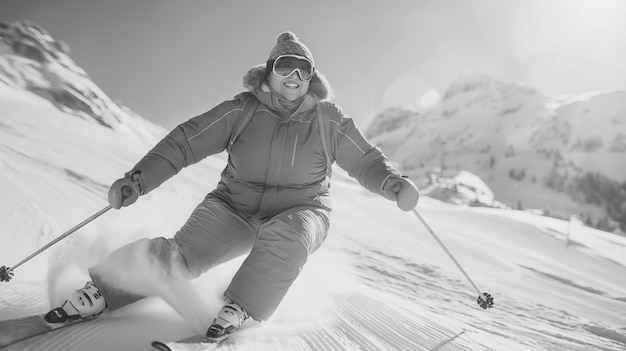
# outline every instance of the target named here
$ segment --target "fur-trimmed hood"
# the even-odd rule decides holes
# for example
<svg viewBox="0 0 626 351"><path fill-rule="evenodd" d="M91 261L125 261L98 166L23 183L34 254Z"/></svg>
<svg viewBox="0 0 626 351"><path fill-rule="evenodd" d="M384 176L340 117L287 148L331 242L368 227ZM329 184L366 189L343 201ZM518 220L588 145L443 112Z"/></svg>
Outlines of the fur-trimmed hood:
<svg viewBox="0 0 626 351"><path fill-rule="evenodd" d="M243 86L249 91L253 93L256 91L263 91L263 85L266 85L266 64L261 64L251 68L243 78ZM320 101L332 99L332 91L329 83L325 76L316 70L315 74L310 83L308 93L315 95Z"/></svg>

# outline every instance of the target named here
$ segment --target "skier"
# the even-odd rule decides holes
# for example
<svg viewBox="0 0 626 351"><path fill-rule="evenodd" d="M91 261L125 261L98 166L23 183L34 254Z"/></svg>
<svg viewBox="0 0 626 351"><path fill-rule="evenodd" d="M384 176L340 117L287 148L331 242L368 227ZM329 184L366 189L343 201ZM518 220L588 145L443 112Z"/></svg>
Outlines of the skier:
<svg viewBox="0 0 626 351"><path fill-rule="evenodd" d="M334 161L367 189L396 202L400 209L410 212L416 205L420 196L417 187L392 166L379 149L367 141L352 119L345 115L338 106L328 101L332 92L326 78L316 69L311 51L290 31L278 36L266 63L251 68L243 79L247 91L176 127L128 172L110 186L108 201L115 210L133 204L139 196L149 193L185 167L225 150L229 152L228 162L217 185L195 209L186 222L173 238L143 239L120 248L89 270L91 281L77 291L61 306L50 311L45 318L51 323L97 315L106 309L114 310L145 297L124 290L123 282L106 272L107 263L116 260L129 260L148 251L147 255L152 258L151 272L141 270L141 275L166 276L175 272L187 279L193 279L215 266L238 256L249 253L224 293L225 303L207 332L207 336L218 337L232 333L248 318L260 321L268 319L274 312L310 256L325 241L330 225L331 200L329 195L331 166ZM244 121L246 109L256 104L249 123ZM241 127L240 135L231 139Z"/></svg>

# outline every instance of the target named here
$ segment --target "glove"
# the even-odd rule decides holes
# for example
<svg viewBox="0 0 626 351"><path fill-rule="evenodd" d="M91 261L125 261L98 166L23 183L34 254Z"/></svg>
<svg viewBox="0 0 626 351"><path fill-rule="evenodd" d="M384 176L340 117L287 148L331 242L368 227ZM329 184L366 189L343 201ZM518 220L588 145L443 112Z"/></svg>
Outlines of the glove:
<svg viewBox="0 0 626 351"><path fill-rule="evenodd" d="M131 205L137 200L141 192L141 187L139 182L134 175L128 174L124 177L117 180L111 185L108 194L108 202L113 208L117 209Z"/></svg>
<svg viewBox="0 0 626 351"><path fill-rule="evenodd" d="M396 202L399 208L404 211L411 211L416 207L419 197L419 191L414 183L406 177L394 176L389 176L383 185L382 189L385 197Z"/></svg>

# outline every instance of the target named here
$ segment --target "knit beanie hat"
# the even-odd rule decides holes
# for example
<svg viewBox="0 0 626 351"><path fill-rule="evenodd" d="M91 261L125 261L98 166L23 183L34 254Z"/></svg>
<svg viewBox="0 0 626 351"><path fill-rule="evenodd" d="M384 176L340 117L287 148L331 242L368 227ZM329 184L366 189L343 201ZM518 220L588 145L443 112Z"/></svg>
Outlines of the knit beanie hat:
<svg viewBox="0 0 626 351"><path fill-rule="evenodd" d="M279 35L276 40L276 44L272 50L269 55L268 60L275 60L278 56L286 54L293 54L305 57L314 63L313 57L310 50L291 32L287 31L280 34Z"/></svg>

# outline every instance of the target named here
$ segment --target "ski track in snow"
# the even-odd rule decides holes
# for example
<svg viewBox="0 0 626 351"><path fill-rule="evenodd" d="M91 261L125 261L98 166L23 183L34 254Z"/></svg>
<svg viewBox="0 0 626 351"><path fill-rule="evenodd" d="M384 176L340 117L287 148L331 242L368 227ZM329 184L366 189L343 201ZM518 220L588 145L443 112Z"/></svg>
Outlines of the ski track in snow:
<svg viewBox="0 0 626 351"><path fill-rule="evenodd" d="M464 281L444 276L437 267L409 262L404 258L373 250L368 253L361 266L362 277L372 287L412 301L423 306L431 314L454 316L454 320L461 320L478 330L494 335L506 336L512 334L525 334L531 338L521 343L526 343L524 350L615 350L612 340L622 341L626 339L621 334L586 325L584 321L565 311L558 311L546 305L541 305L530 307L522 301L503 301L502 296L496 295L496 308L487 312L468 307L467 301L475 299ZM568 337L566 331L575 333L582 328L594 334L591 338L581 339L575 336ZM515 316L519 325L513 326L505 322L507 316ZM494 350L513 350L520 346L509 345L505 348L494 347ZM490 349L474 345L471 350ZM411 348L398 348L397 350L408 350ZM404 325L405 321L393 326ZM563 341L567 341L567 346L562 345ZM427 303L441 301L447 303ZM549 332L552 330L559 330L562 332ZM466 346L468 342L459 340ZM544 316L540 320L535 316ZM406 294L407 290L413 294Z"/></svg>
<svg viewBox="0 0 626 351"><path fill-rule="evenodd" d="M219 349L227 351L258 350L276 351L405 350L475 351L488 350L548 350L552 351L617 350L622 334L600 326L586 325L581 319L564 311L557 311L547 306L527 306L521 301L496 299L496 308L486 312L468 304L474 297L469 292L464 281L449 277L436 266L417 263L410 259L379 250L367 248L367 243L357 246L350 237L332 239L329 245L333 251L340 247L351 247L349 254L358 260L356 271L364 286L360 293L349 291L331 297L327 312L314 314L302 326L277 312L277 322L269 322L242 330L237 336L223 344ZM61 330L7 347L2 351L33 350L67 351L78 350L150 350L149 343L152 339L175 340L188 336L191 331L186 322L161 302L149 299L141 306L116 311L93 321ZM16 282L16 285L0 285L3 301L15 304L13 310L7 305L3 312L26 315L19 307L34 302L39 305L47 303L43 284ZM581 339L581 329L590 333ZM293 302L289 302L286 309L294 309ZM507 322L513 317L517 323Z"/></svg>
<svg viewBox="0 0 626 351"><path fill-rule="evenodd" d="M287 330L276 330L271 325L268 332L263 325L242 330L238 335L222 344L220 350L228 351L249 350L284 350L303 351L310 350L331 351L354 350L433 350L452 351L491 350L474 339L477 332L468 332L464 329L460 329L458 325L448 328L431 316L425 316L419 311L406 310L374 298L360 295L348 295L337 297L334 315L311 323L305 330L295 331ZM149 350L144 336L134 339L125 333L123 339L111 340L109 334L119 335L125 328L132 327L139 334L145 333L147 325L154 324L154 320L139 316L109 316L28 340L8 347L2 350L58 351L119 349L130 350ZM163 334L162 330L168 323L162 319L158 327L159 333L151 333L152 338L168 338L167 334Z"/></svg>

